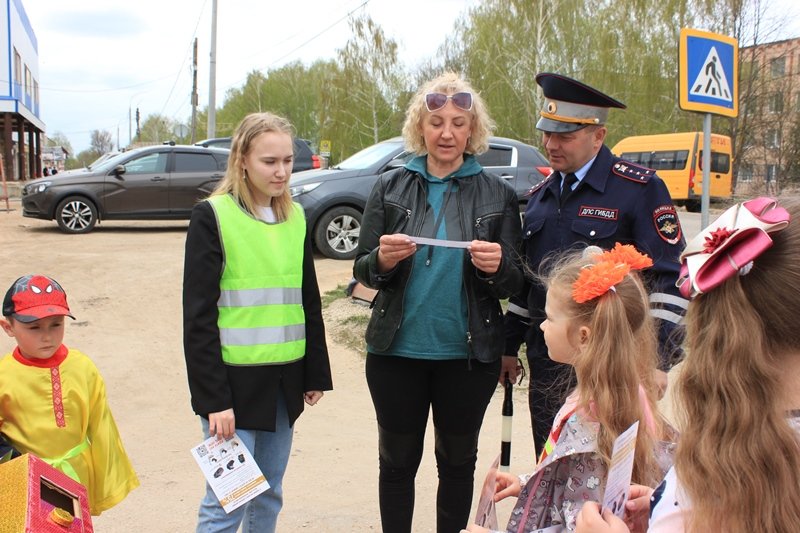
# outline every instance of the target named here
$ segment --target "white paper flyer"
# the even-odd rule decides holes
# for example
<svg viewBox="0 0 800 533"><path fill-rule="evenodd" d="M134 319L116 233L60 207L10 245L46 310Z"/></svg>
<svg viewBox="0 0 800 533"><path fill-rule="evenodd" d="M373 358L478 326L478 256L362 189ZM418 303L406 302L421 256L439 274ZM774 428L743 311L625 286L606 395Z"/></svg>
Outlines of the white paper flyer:
<svg viewBox="0 0 800 533"><path fill-rule="evenodd" d="M609 509L619 518L623 517L625 504L628 499L634 461L636 440L638 432L639 421L637 421L624 432L618 436L614 443L611 460L603 501L602 509Z"/></svg>
<svg viewBox="0 0 800 533"><path fill-rule="evenodd" d="M270 488L269 484L249 451L235 433L230 439L219 439L211 437L194 447L191 452L201 469L224 510L229 513Z"/></svg>
<svg viewBox="0 0 800 533"><path fill-rule="evenodd" d="M498 530L498 522L494 498L496 487L496 476L500 458L499 454L489 469L482 488L478 504L474 523L479 526L493 530Z"/></svg>

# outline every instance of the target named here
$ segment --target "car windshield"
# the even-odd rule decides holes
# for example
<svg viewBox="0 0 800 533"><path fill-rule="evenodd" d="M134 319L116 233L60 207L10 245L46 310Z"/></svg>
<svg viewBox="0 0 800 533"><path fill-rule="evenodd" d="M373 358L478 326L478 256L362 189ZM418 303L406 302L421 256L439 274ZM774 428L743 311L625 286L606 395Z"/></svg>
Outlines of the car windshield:
<svg viewBox="0 0 800 533"><path fill-rule="evenodd" d="M376 144L366 148L358 152L340 163L335 167L342 170L359 169L363 169L371 166L395 152L397 152L402 148L403 144L400 139L395 141L387 141Z"/></svg>
<svg viewBox="0 0 800 533"><path fill-rule="evenodd" d="M115 151L113 152L108 152L102 155L87 166L90 170L95 168L99 165L108 160L122 153Z"/></svg>
<svg viewBox="0 0 800 533"><path fill-rule="evenodd" d="M90 170L97 171L101 171L105 172L113 168L118 164L121 164L121 161L131 154L131 152L122 152L115 155L104 160L102 160L102 157L90 166Z"/></svg>

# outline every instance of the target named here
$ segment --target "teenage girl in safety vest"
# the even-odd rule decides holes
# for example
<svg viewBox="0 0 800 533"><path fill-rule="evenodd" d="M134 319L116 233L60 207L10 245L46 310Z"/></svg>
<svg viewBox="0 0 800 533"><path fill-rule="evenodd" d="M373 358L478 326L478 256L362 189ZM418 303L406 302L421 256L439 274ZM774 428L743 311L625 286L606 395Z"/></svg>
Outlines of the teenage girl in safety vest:
<svg viewBox="0 0 800 533"><path fill-rule="evenodd" d="M208 485L200 507L197 532L235 532L244 519L243 531L273 532L282 503L282 479L289 457L295 421L303 410L303 402L313 406L333 386L321 313L321 303L303 209L291 201L288 185L293 163L292 127L287 120L269 113L256 113L246 116L234 133L226 174L210 198L197 204L192 213L186 244L183 296L185 356L193 410L201 417L204 434L227 439L235 433L248 448L270 484L270 489L228 515Z"/></svg>

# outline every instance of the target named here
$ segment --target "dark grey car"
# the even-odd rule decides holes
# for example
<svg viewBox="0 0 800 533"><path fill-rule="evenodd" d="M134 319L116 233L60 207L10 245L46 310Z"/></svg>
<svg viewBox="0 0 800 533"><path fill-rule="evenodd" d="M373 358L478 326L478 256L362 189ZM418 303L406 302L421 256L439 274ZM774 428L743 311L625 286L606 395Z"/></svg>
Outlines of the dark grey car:
<svg viewBox="0 0 800 533"><path fill-rule="evenodd" d="M68 233L86 233L92 230L98 221L108 219L188 219L193 206L212 191L224 174L228 156L227 150L194 146L160 145L136 149L118 154L93 167L60 173L54 176L33 180L24 186L22 193L23 216L57 221L60 229Z"/></svg>
<svg viewBox="0 0 800 533"><path fill-rule="evenodd" d="M293 140L294 155L293 172L298 172L313 169L317 169L321 167L321 160L319 156L313 152L309 140L294 137ZM199 146L223 148L230 149L232 137L221 137L217 138L207 139L194 144Z"/></svg>
<svg viewBox="0 0 800 533"><path fill-rule="evenodd" d="M293 199L304 207L308 225L317 249L325 256L336 259L352 259L355 255L361 224L361 217L369 194L379 175L388 170L401 166L415 156L407 152L399 136L368 147L330 169L307 171L293 174L290 183ZM508 181L515 188L522 210L527 201L526 193L550 173L549 161L534 147L516 140L499 137L490 137L490 149L478 157L478 161L487 171L495 174Z"/></svg>

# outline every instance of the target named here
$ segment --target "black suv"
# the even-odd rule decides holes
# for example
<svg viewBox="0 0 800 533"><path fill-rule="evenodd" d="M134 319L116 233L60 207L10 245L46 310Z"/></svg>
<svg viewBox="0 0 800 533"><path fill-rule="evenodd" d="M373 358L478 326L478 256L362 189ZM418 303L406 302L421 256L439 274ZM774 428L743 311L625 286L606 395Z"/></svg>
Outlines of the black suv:
<svg viewBox="0 0 800 533"><path fill-rule="evenodd" d="M294 138L294 156L293 173L313 169L319 169L321 165L320 157L312 151L309 140L298 138ZM224 148L230 149L232 137L222 137L218 138L206 139L195 144L199 146Z"/></svg>
<svg viewBox="0 0 800 533"><path fill-rule="evenodd" d="M179 145L159 145L135 149L115 155L97 165L78 170L62 172L54 176L32 180L22 190L23 216L48 220L55 219L62 231L69 233L88 233L100 219L188 219L193 206L212 191L225 173L229 150Z"/></svg>

